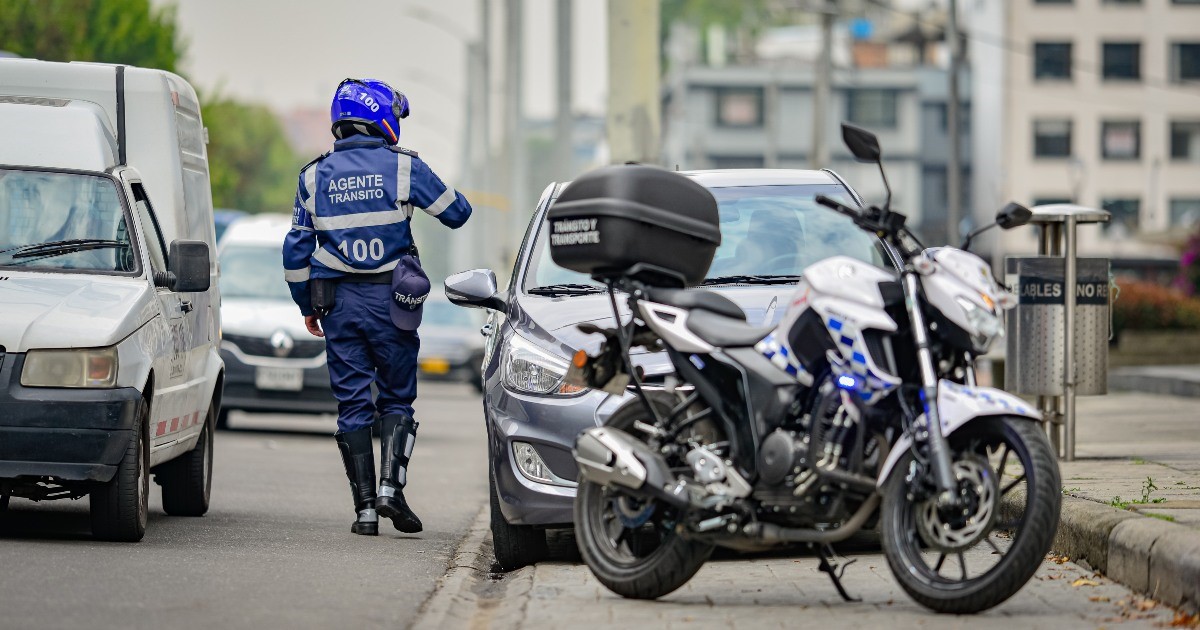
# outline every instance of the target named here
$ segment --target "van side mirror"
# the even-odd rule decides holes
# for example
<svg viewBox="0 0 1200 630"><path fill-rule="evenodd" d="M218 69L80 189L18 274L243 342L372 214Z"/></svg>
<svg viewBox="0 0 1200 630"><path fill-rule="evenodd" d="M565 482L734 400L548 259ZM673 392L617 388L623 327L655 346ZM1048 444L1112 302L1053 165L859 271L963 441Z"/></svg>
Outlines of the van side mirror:
<svg viewBox="0 0 1200 630"><path fill-rule="evenodd" d="M155 285L165 287L175 292L202 292L210 289L210 254L208 244L203 241L178 239L171 242L168 257L168 272L155 275Z"/></svg>
<svg viewBox="0 0 1200 630"><path fill-rule="evenodd" d="M1014 202L1010 202L996 214L996 225L1005 230L1023 226L1028 224L1032 217L1032 211L1026 207Z"/></svg>
<svg viewBox="0 0 1200 630"><path fill-rule="evenodd" d="M843 142L858 161L874 163L879 162L881 158L881 149L877 138L873 133L852 124L843 122L841 126L842 130Z"/></svg>
<svg viewBox="0 0 1200 630"><path fill-rule="evenodd" d="M444 283L445 293L450 302L457 305L472 308L484 308L503 312L508 308L507 300L498 292L498 285L495 273L489 269L475 269L448 276Z"/></svg>

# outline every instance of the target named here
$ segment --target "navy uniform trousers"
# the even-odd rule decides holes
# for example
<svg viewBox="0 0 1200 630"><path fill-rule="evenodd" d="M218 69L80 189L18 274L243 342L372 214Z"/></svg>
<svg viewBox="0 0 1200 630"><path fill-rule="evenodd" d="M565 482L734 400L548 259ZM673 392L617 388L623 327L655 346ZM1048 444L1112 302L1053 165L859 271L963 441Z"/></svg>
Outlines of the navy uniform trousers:
<svg viewBox="0 0 1200 630"><path fill-rule="evenodd" d="M326 335L327 360L333 393L337 400L339 409L338 432L349 432L371 426L377 413L381 416L400 413L413 417L412 404L416 397L417 357L420 343L417 332L397 329L389 316L390 284L342 282L337 287L335 307L321 322ZM377 385L378 397L373 402L371 385Z"/></svg>

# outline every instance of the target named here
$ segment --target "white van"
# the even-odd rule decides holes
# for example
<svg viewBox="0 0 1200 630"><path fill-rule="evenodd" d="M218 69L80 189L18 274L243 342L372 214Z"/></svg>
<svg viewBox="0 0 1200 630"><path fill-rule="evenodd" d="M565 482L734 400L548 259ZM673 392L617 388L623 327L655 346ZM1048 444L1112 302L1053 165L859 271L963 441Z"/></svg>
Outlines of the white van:
<svg viewBox="0 0 1200 630"><path fill-rule="evenodd" d="M219 411L223 366L219 355L220 311L211 198L203 127L194 90L184 79L163 71L113 65L0 58L0 300L0 509L14 496L40 500L90 496L93 533L100 539L134 541L144 536L150 475L161 485L167 514L198 516L206 513L210 498L213 424Z"/></svg>

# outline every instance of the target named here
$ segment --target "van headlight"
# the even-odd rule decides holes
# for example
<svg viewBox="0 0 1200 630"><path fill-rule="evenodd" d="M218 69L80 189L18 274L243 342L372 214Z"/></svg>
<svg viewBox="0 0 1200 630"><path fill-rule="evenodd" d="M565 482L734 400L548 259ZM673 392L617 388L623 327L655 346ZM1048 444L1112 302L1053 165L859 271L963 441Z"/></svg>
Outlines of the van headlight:
<svg viewBox="0 0 1200 630"><path fill-rule="evenodd" d="M512 335L502 350L501 366L504 386L518 392L536 394L559 395L571 395L580 393L585 389L562 382L568 369L567 360L553 355L518 335Z"/></svg>
<svg viewBox="0 0 1200 630"><path fill-rule="evenodd" d="M994 312L984 308L963 297L957 297L956 301L964 311L969 326L968 331L976 351L981 353L986 352L996 338L1003 333L1003 325L1000 317Z"/></svg>
<svg viewBox="0 0 1200 630"><path fill-rule="evenodd" d="M118 370L118 355L115 347L96 349L61 349L31 350L27 352L20 379L21 385L29 387L104 388L111 388L116 386Z"/></svg>

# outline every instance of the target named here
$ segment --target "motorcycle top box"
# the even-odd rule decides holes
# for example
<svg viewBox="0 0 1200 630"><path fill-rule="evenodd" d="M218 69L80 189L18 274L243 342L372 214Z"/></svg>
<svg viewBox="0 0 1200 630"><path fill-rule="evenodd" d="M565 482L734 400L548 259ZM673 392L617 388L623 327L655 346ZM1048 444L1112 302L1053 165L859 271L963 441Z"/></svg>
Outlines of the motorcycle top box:
<svg viewBox="0 0 1200 630"><path fill-rule="evenodd" d="M555 263L572 270L589 274L598 279L637 276L649 284L691 286L703 280L721 241L717 201L707 189L685 176L656 167L640 165L622 165L602 168L580 177L568 186L547 215L550 226L550 250Z"/></svg>

